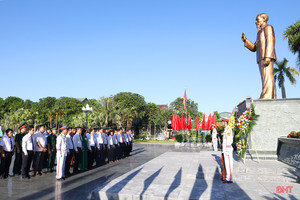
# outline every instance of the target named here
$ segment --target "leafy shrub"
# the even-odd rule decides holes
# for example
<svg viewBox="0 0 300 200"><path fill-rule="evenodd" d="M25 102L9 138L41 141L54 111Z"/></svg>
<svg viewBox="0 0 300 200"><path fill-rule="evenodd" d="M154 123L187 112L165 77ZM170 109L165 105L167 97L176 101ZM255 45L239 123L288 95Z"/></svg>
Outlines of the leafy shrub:
<svg viewBox="0 0 300 200"><path fill-rule="evenodd" d="M300 130L299 132L294 131L290 132L290 134L286 137L291 138L299 138L300 140Z"/></svg>
<svg viewBox="0 0 300 200"><path fill-rule="evenodd" d="M206 135L206 141L208 142L212 142L212 136L209 134L210 135Z"/></svg>
<svg viewBox="0 0 300 200"><path fill-rule="evenodd" d="M178 134L176 135L175 136L175 140L178 142L182 142L183 138L182 134Z"/></svg>

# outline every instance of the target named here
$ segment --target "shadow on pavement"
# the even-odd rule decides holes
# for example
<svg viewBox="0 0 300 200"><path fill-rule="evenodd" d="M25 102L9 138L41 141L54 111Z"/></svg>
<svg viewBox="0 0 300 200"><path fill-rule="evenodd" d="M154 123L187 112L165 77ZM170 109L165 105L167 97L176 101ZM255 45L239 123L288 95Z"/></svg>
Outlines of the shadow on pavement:
<svg viewBox="0 0 300 200"><path fill-rule="evenodd" d="M137 175L143 168L143 167L130 174L125 178L112 186L106 191L107 199L111 199L118 200L119 198L119 197L118 193L125 187L127 183Z"/></svg>
<svg viewBox="0 0 300 200"><path fill-rule="evenodd" d="M130 156L133 156L141 153L145 151L146 150L139 150L141 151L136 151L130 154Z"/></svg>
<svg viewBox="0 0 300 200"><path fill-rule="evenodd" d="M211 193L210 198L213 199L230 199L230 197L238 197L238 199L249 200L251 199L247 194L236 182L230 183L223 183L221 179L222 175L220 169L222 169L222 159L221 157L214 154L213 155L217 163L219 164L220 168L216 167L213 179L213 181L211 189ZM234 175L233 173L233 177L234 179Z"/></svg>
<svg viewBox="0 0 300 200"><path fill-rule="evenodd" d="M190 195L189 198L190 199L200 199L201 196L205 190L206 190L208 185L207 184L205 180L205 179L196 178ZM203 172L202 166L203 165L199 164L199 171Z"/></svg>
<svg viewBox="0 0 300 200"><path fill-rule="evenodd" d="M146 191L151 184L154 180L160 173L163 167L161 167L161 168L149 177L144 181L144 186L143 190L140 195L140 199L142 200L142 196Z"/></svg>
<svg viewBox="0 0 300 200"><path fill-rule="evenodd" d="M168 190L165 196L165 199L168 199L169 195L181 184L182 168L182 166L179 171L177 173L174 178L174 180Z"/></svg>
<svg viewBox="0 0 300 200"><path fill-rule="evenodd" d="M62 192L61 190L68 187L69 186L76 183L76 179L82 179L95 174L92 173L87 175L79 177L74 180L70 180L65 182L63 181L56 181L55 186L54 188L53 186L39 191L35 193L31 194L21 198L19 199L25 199L23 200L32 199L30 200L39 199L43 199L43 195L44 196L50 193L54 193L55 191L55 199L58 197L60 197L65 193L71 192L75 190L78 190L78 188L88 186L86 185L90 185L90 183L81 184L80 186L69 191L67 191L63 193L60 192ZM112 174L108 176L102 176L97 179L90 182L96 182L98 183L102 181L103 182L104 182L113 176L115 174ZM73 197L72 199L74 199ZM81 197L82 199L82 196ZM61 198L58 198L59 199Z"/></svg>
<svg viewBox="0 0 300 200"><path fill-rule="evenodd" d="M274 193L272 194L276 196L276 199L284 200L288 199L286 198L287 197L283 197L277 194ZM288 194L288 197L290 198L287 198L291 200L298 200L296 197L291 194ZM269 200L273 200L275 198L271 197L264 196L265 199Z"/></svg>

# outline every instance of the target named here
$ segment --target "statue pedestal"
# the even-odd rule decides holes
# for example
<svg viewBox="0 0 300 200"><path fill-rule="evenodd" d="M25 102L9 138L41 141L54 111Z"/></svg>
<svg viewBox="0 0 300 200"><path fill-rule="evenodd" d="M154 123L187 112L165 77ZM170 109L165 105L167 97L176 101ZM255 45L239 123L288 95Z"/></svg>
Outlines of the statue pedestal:
<svg viewBox="0 0 300 200"><path fill-rule="evenodd" d="M251 132L249 142L250 155L251 156L247 155L248 158L252 156L254 158L258 157L260 159L277 159L277 155L278 137L286 137L292 131L300 131L300 98L296 99L257 100L253 100L253 104L255 105L255 112L259 117L256 123ZM256 157L256 150L258 155Z"/></svg>

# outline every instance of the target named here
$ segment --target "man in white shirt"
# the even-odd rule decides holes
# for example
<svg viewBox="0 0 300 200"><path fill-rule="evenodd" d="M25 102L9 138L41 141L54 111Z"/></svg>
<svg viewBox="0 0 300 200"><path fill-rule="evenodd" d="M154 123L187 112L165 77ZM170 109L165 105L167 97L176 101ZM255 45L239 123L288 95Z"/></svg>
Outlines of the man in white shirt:
<svg viewBox="0 0 300 200"><path fill-rule="evenodd" d="M81 127L77 127L77 131L73 138L74 147L75 153L75 157L74 164L73 173L78 173L78 168L81 158L81 152L85 151L82 149L83 145L83 141L81 133L82 133L82 131Z"/></svg>
<svg viewBox="0 0 300 200"><path fill-rule="evenodd" d="M224 148L224 157L226 173L226 181L225 179L224 183L232 183L232 179L233 175L232 176L233 168L233 149L232 145L233 141L233 135L232 130L229 125L225 128L223 140Z"/></svg>
<svg viewBox="0 0 300 200"><path fill-rule="evenodd" d="M108 145L107 143L108 153L108 160L109 164L113 163L114 159L113 161L114 155L113 156L114 152L114 148L113 135L113 131L111 130L110 129L109 134L107 139Z"/></svg>
<svg viewBox="0 0 300 200"><path fill-rule="evenodd" d="M127 133L124 131L124 128L123 131L123 137L125 146L124 151L124 153L125 157L129 156L129 142Z"/></svg>
<svg viewBox="0 0 300 200"><path fill-rule="evenodd" d="M6 130L6 134L0 141L1 160L0 171L0 176L4 179L6 179L8 177L10 164L11 164L11 160L14 153L15 146L15 142L12 136L13 135L13 131L12 129L8 129Z"/></svg>
<svg viewBox="0 0 300 200"><path fill-rule="evenodd" d="M119 155L120 159L123 158L124 152L124 141L122 135L122 131L123 130L119 129L117 134L117 138L119 143Z"/></svg>
<svg viewBox="0 0 300 200"><path fill-rule="evenodd" d="M42 175L42 170L44 162L44 157L46 153L47 149L47 139L45 135L43 133L45 132L45 128L44 125L40 125L39 128L39 132L36 134L35 139L35 144L34 149L35 153L34 160L35 158L34 174L33 176L37 175L40 176Z"/></svg>
<svg viewBox="0 0 300 200"><path fill-rule="evenodd" d="M217 132L216 127L213 123L212 127L213 129L212 135L212 139L213 147L214 151L218 151L218 147L217 136Z"/></svg>
<svg viewBox="0 0 300 200"><path fill-rule="evenodd" d="M22 178L26 178L30 179L30 174L29 176L30 168L33 158L34 154L34 144L32 135L34 134L34 129L33 127L29 127L29 132L23 137L22 142Z"/></svg>
<svg viewBox="0 0 300 200"><path fill-rule="evenodd" d="M128 134L130 141L130 152L132 152L133 144L133 137L131 129L130 131L129 129Z"/></svg>
<svg viewBox="0 0 300 200"><path fill-rule="evenodd" d="M95 134L95 130L93 129L91 129L89 134L86 135L88 142L88 150L89 148L88 155L88 169L91 169L95 159L95 157L97 145L96 146L97 141L94 136Z"/></svg>
<svg viewBox="0 0 300 200"><path fill-rule="evenodd" d="M103 129L101 128L100 127L99 131L96 136L98 145L98 148L96 156L96 166L100 166L100 165L104 164L104 147L102 135L103 133Z"/></svg>
<svg viewBox="0 0 300 200"><path fill-rule="evenodd" d="M71 175L70 170L71 161L74 155L74 147L72 135L73 134L72 132L72 128L68 128L68 132L66 137L68 153L67 154L65 168L65 175L67 176Z"/></svg>
<svg viewBox="0 0 300 200"><path fill-rule="evenodd" d="M114 130L113 141L115 147L114 152L114 160L117 161L120 159L119 156L120 158L119 153L119 144L117 136L118 132L117 130Z"/></svg>
<svg viewBox="0 0 300 200"><path fill-rule="evenodd" d="M104 165L105 163L106 158L108 158L108 147L107 143L108 145L107 141L108 133L108 129L106 129L105 132L102 133L103 145L103 154L102 161Z"/></svg>
<svg viewBox="0 0 300 200"><path fill-rule="evenodd" d="M56 153L57 158L57 162L56 173L57 171L56 179L59 180L64 180L65 178L65 163L67 155L68 150L67 147L67 143L66 138L68 126L63 126L60 130L62 131L60 135L57 138L56 145L57 155Z"/></svg>

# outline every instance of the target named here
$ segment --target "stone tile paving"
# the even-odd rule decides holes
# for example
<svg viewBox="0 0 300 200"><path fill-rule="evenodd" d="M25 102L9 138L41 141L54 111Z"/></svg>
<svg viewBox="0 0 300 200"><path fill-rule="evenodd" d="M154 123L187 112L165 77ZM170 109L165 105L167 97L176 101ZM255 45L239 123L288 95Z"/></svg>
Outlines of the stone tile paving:
<svg viewBox="0 0 300 200"><path fill-rule="evenodd" d="M130 157L109 165L105 165L97 168L74 175L61 182L57 182L55 178L55 173L48 173L43 176L24 180L19 176L10 177L5 180L0 180L0 200L13 199L23 199L28 200L43 199L50 199L79 200L90 199L91 193L95 188L108 183L118 177L153 159L166 152L170 151L175 152L173 151L181 152L190 151L199 152L200 149L181 148L176 149L174 145L150 144L141 144L135 143Z"/></svg>
<svg viewBox="0 0 300 200"><path fill-rule="evenodd" d="M296 182L295 169L278 161L261 161L259 162L247 160L245 164L235 157L234 166L234 182L230 184L223 184L221 181L221 172L220 165L221 163L220 152L206 151L202 151L197 153L187 152L168 152L115 179L106 185L101 186L95 190L92 195L92 199L180 199L184 200L189 199L300 199L300 184ZM277 186L293 186L291 193L283 193L279 194L276 190Z"/></svg>

